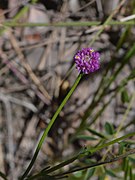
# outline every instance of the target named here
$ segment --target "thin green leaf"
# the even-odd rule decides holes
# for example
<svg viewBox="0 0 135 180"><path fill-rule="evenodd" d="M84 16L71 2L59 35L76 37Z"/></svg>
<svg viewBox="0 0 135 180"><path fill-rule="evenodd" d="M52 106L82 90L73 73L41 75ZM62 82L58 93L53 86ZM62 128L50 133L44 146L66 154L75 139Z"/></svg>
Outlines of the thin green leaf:
<svg viewBox="0 0 135 180"><path fill-rule="evenodd" d="M128 180L128 178L130 174L130 168L129 161L127 161L127 166L125 170L124 177L125 180Z"/></svg>
<svg viewBox="0 0 135 180"><path fill-rule="evenodd" d="M87 128L88 131L93 134L101 138L107 139L107 137L103 134L96 131L90 128Z"/></svg>
<svg viewBox="0 0 135 180"><path fill-rule="evenodd" d="M122 168L124 172L126 172L128 167L129 161L127 158L124 158Z"/></svg>
<svg viewBox="0 0 135 180"><path fill-rule="evenodd" d="M115 172L114 172L111 170L106 169L106 172L109 176L114 177L118 177Z"/></svg>
<svg viewBox="0 0 135 180"><path fill-rule="evenodd" d="M129 176L130 180L133 180L133 172L131 164L129 167Z"/></svg>
<svg viewBox="0 0 135 180"><path fill-rule="evenodd" d="M47 175L43 172L37 175L31 176L26 178L26 180L35 180L33 179L38 180L44 180L42 179L49 180L55 180L57 179L52 176L48 175Z"/></svg>
<svg viewBox="0 0 135 180"><path fill-rule="evenodd" d="M125 103L130 101L130 98L126 89L124 88L121 93L121 100L124 104Z"/></svg>
<svg viewBox="0 0 135 180"><path fill-rule="evenodd" d="M94 174L96 168L90 168L92 169L88 169L86 174L84 180L89 180Z"/></svg>
<svg viewBox="0 0 135 180"><path fill-rule="evenodd" d="M114 128L112 124L108 122L106 122L105 125L105 129L107 133L107 134L112 135L116 132L115 131Z"/></svg>
<svg viewBox="0 0 135 180"><path fill-rule="evenodd" d="M79 135L75 138L77 139L88 140L96 140L98 139L92 136L83 135Z"/></svg>

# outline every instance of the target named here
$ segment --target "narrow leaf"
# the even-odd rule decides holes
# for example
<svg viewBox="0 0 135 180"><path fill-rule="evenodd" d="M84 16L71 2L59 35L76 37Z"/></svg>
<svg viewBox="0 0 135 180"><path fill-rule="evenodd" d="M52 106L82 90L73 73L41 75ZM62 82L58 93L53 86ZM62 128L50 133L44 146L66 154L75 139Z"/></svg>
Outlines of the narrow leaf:
<svg viewBox="0 0 135 180"><path fill-rule="evenodd" d="M130 101L130 98L126 89L124 88L121 93L121 100L124 104L125 103Z"/></svg>
<svg viewBox="0 0 135 180"><path fill-rule="evenodd" d="M90 128L87 128L88 131L93 134L101 138L105 138L106 139L105 135L94 130Z"/></svg>
<svg viewBox="0 0 135 180"><path fill-rule="evenodd" d="M83 135L79 135L75 138L85 140L96 140L98 139L92 136Z"/></svg>
<svg viewBox="0 0 135 180"><path fill-rule="evenodd" d="M107 134L112 135L116 132L115 131L114 128L112 124L108 122L106 122L105 125L105 129L107 133Z"/></svg>

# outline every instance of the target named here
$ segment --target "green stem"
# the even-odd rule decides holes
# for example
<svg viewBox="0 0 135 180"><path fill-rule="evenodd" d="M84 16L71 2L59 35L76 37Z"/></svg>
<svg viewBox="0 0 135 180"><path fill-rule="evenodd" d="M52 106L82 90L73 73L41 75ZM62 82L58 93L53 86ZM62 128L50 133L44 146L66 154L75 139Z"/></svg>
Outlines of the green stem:
<svg viewBox="0 0 135 180"><path fill-rule="evenodd" d="M60 113L66 103L73 93L77 86L83 75L84 74L79 74L76 80L75 81L75 82L70 90L60 105L52 118L49 123L42 136L38 144L32 159L31 160L30 164L29 165L24 173L20 179L22 180L23 179L28 175L31 169L32 168L37 157L43 143L48 134L48 132L49 132L57 117Z"/></svg>
<svg viewBox="0 0 135 180"><path fill-rule="evenodd" d="M41 26L57 27L67 27L76 26L80 27L85 26L91 26L100 25L101 23L100 21L96 21L88 22L89 21L81 22L66 22L50 23L37 23L39 22L35 23L29 22L24 23L20 23L13 21L8 21L1 23L1 25L9 27L34 27L39 26L43 27ZM106 26L113 25L134 25L134 21L133 20L131 21L127 21L123 22L117 21L111 21L106 24L100 26L103 28ZM22 11L26 11L26 10L28 7L27 8ZM17 18L18 20L18 15Z"/></svg>
<svg viewBox="0 0 135 180"><path fill-rule="evenodd" d="M55 166L51 168L46 170L42 170L40 173L36 174L33 176L32 176L29 178L27 179L32 180L38 178L41 176L46 175L59 169L69 164L74 162L74 161L78 159L79 155L76 155L71 158Z"/></svg>
<svg viewBox="0 0 135 180"><path fill-rule="evenodd" d="M57 170L65 166L74 162L74 161L78 159L79 155L75 155L75 156L57 165L45 171L46 174L48 174Z"/></svg>
<svg viewBox="0 0 135 180"><path fill-rule="evenodd" d="M112 144L117 143L122 140L130 137L135 135L135 132L133 132L128 134L127 134L121 137L115 139L107 143L92 149L89 149L90 153L93 153L91 154L95 153L95 152L100 150L104 148L109 146L110 145L114 145Z"/></svg>
<svg viewBox="0 0 135 180"><path fill-rule="evenodd" d="M110 163L115 162L126 157L130 155L135 154L135 149L131 149L125 153L122 154L113 158L105 160L106 161L102 161L91 165L88 165L83 167L75 168L74 170L74 168L66 172L60 174L56 174L55 177L60 177L64 175L73 173L78 171L85 170L89 168L98 167L96 166L104 165Z"/></svg>

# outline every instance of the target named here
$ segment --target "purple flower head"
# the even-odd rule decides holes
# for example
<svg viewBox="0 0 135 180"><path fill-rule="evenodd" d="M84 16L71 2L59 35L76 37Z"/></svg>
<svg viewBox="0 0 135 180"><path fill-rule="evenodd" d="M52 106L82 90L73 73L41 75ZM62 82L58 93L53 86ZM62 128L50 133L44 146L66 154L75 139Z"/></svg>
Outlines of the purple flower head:
<svg viewBox="0 0 135 180"><path fill-rule="evenodd" d="M83 48L83 49L79 51L75 54L74 58L76 65L76 67L79 73L90 74L88 73L94 72L100 68L100 55L99 53L94 51L93 48Z"/></svg>

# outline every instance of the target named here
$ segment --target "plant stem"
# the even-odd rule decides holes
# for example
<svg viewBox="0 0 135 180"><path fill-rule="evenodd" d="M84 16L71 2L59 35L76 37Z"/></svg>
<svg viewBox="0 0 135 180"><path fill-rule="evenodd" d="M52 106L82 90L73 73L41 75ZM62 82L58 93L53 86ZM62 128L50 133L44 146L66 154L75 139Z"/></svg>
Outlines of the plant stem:
<svg viewBox="0 0 135 180"><path fill-rule="evenodd" d="M51 168L46 170L45 173L48 174L57 170L67 165L72 163L76 160L78 159L79 155L76 155L71 158L55 166Z"/></svg>
<svg viewBox="0 0 135 180"><path fill-rule="evenodd" d="M76 26L80 27L87 26L93 26L102 25L100 26L104 28L106 27L104 26L107 26L112 25L110 26L117 25L134 25L134 21L133 20L131 21L127 21L123 22L119 21L111 21L106 24L101 25L101 23L100 21L93 21L89 22L91 21L74 22L66 22L50 23L37 23L39 22L35 23L29 22L24 23L20 23L13 21L6 21L0 24L3 25L5 27L34 27L38 26L41 27L39 26L44 27L44 26L47 27L45 26L49 27L47 26L52 27L67 27ZM25 9L22 11L26 11Z"/></svg>
<svg viewBox="0 0 135 180"><path fill-rule="evenodd" d="M55 177L59 177L64 175L71 174L71 173L79 171L88 169L89 168L97 167L98 166L103 165L117 161L126 157L130 155L135 154L135 149L131 149L125 153L110 159L108 159L104 161L98 162L94 164L85 166L84 167L80 167L75 169L72 169L66 172L60 174L56 174Z"/></svg>
<svg viewBox="0 0 135 180"><path fill-rule="evenodd" d="M95 153L95 152L100 150L104 148L110 146L108 145L113 145L114 143L118 143L120 141L135 135L135 132L134 132L127 134L121 137L115 139L107 143L92 149L89 149L90 153L93 153L91 154Z"/></svg>
<svg viewBox="0 0 135 180"><path fill-rule="evenodd" d="M66 103L73 93L77 86L83 75L84 74L79 74L76 80L75 81L75 82L70 90L60 105L50 121L47 127L44 131L43 135L42 135L41 139L40 139L34 154L29 165L24 173L20 179L21 180L23 180L29 173L34 164L35 161L37 157L43 143L48 134L48 132L49 132L57 117L60 113Z"/></svg>
<svg viewBox="0 0 135 180"><path fill-rule="evenodd" d="M55 166L50 168L51 169L43 170L37 174L35 174L35 175L30 177L29 180L35 179L41 177L39 176L48 175L50 173L55 171L69 164L74 162L74 161L78 159L79 155L76 155L71 158Z"/></svg>

